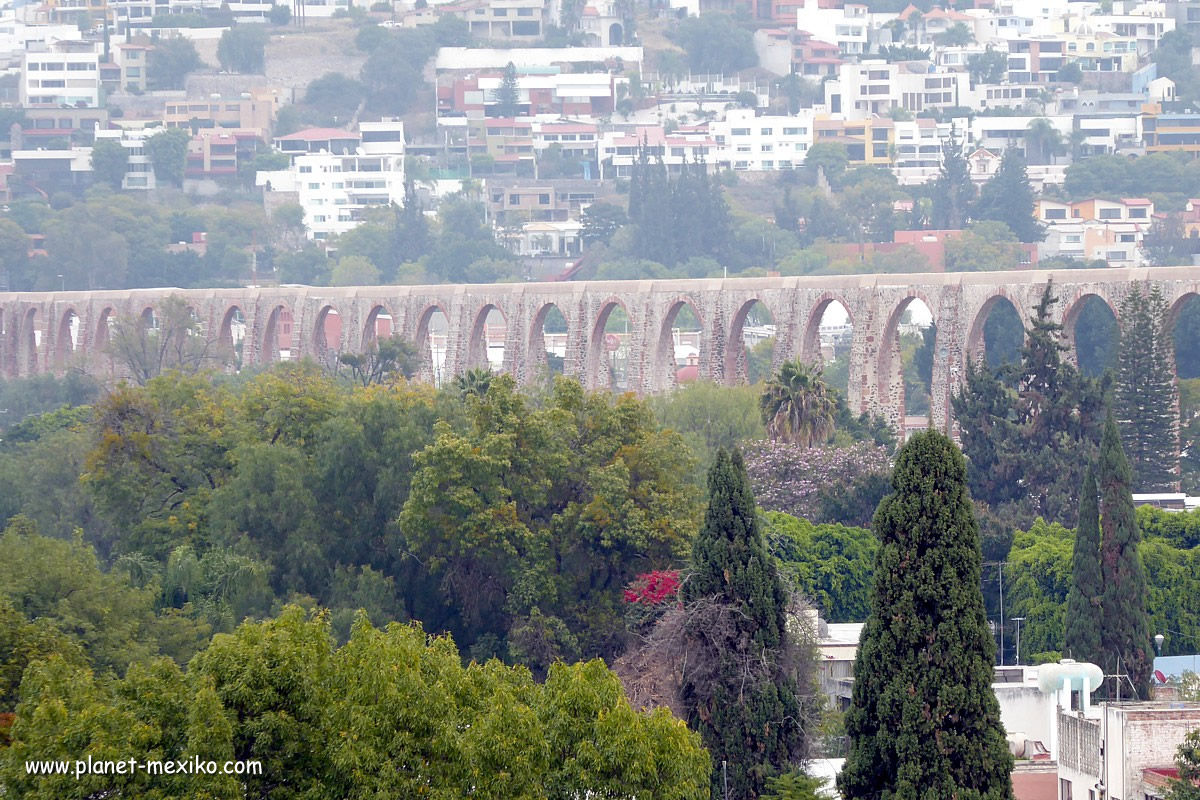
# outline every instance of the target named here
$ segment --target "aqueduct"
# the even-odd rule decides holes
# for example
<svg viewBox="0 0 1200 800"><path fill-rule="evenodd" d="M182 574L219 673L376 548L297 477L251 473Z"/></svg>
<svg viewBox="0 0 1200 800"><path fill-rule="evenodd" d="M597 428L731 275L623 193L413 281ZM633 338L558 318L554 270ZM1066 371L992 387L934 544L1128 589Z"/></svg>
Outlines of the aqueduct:
<svg viewBox="0 0 1200 800"><path fill-rule="evenodd" d="M521 382L532 381L546 361L542 324L553 307L566 319L565 371L593 389L607 384L609 352L605 345L605 323L618 307L628 316L629 387L644 393L669 389L676 379L670 327L683 308L688 308L700 324L698 376L726 384L746 380L746 351L741 342L748 309L758 302L767 308L776 326L775 365L789 358L819 359L818 327L824 310L833 302L841 303L853 325L849 364L849 399L853 408L877 412L898 425L904 406L899 326L904 309L918 297L929 308L936 326L930 407L934 424L945 427L951 390L962 379L968 354L983 354L983 324L992 306L1006 298L1023 320L1030 317L1047 282L1053 280L1059 300L1052 315L1066 326L1067 344L1073 347L1073 321L1089 296L1097 296L1116 313L1123 298L1137 282L1159 285L1175 317L1186 299L1200 294L1200 266L1159 268L896 275L858 275L773 278L370 287L296 287L192 290L160 289L117 291L0 294L0 375L8 378L64 369L70 364L112 365L106 350L111 319L121 315L153 321L156 306L172 295L184 300L211 340L229 342L233 325L245 326L241 357L243 365L261 364L279 358L278 338L281 321L290 317L293 328L291 358L320 357L334 351L361 352L376 333L375 320L388 315L394 331L424 347L434 313L443 312L446 322L445 375L455 375L487 358L479 340L488 312L498 311L505 321L503 368ZM335 311L340 321L340 342L329 341L325 319Z"/></svg>

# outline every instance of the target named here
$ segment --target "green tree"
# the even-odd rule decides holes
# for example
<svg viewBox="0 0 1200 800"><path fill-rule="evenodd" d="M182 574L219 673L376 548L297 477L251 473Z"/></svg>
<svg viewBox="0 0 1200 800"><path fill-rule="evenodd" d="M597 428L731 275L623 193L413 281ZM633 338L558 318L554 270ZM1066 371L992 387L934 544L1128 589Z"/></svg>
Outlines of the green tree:
<svg viewBox="0 0 1200 800"><path fill-rule="evenodd" d="M691 726L698 731L714 759L727 764L729 788L737 797L756 798L763 794L767 777L793 769L802 759L805 735L800 722L803 718L796 682L783 666L788 644L787 612L788 598L759 529L757 513L741 453L720 450L708 476L709 503L703 524L692 546L691 573L680 591L685 604L710 603L717 614L696 614L699 621L688 629L687 636L717 649L720 661L706 673L698 669L684 675L680 694ZM719 769L713 774L712 793L722 795L724 774ZM754 664L766 664L755 671Z"/></svg>
<svg viewBox="0 0 1200 800"><path fill-rule="evenodd" d="M397 265L409 262L414 262L426 255L431 248L431 240L427 218L419 200L412 179L406 179L403 205L395 210L395 220L392 230L389 254L388 275Z"/></svg>
<svg viewBox="0 0 1200 800"><path fill-rule="evenodd" d="M938 177L933 184L933 226L941 230L959 230L965 227L976 190L970 176L970 169L963 151L963 144L956 131L952 129L949 139L942 145L942 162Z"/></svg>
<svg viewBox="0 0 1200 800"><path fill-rule="evenodd" d="M752 33L740 25L731 14L714 13L682 20L671 33L672 38L681 45L686 52L690 69L693 73L730 75L757 64L757 57L754 50Z"/></svg>
<svg viewBox="0 0 1200 800"><path fill-rule="evenodd" d="M1080 503L1078 525L1075 535L1071 566L1071 582L1066 601L1065 626L1062 652L1077 661L1104 664L1101 636L1105 626L1101 606L1103 591L1103 579L1100 560L1100 528L1097 483L1089 465L1080 492Z"/></svg>
<svg viewBox="0 0 1200 800"><path fill-rule="evenodd" d="M629 221L624 209L614 204L602 201L591 203L583 212L581 220L582 224L581 237L585 244L601 243L607 245L611 241L613 234Z"/></svg>
<svg viewBox="0 0 1200 800"><path fill-rule="evenodd" d="M845 721L851 751L837 782L840 795L848 800L886 795L991 798L1012 798L1011 761L991 681L996 646L988 627L980 585L981 555L978 531L968 492L964 458L951 441L939 432L931 431L915 435L900 451L893 475L893 492L880 503L873 526L880 541L871 606L855 666L854 696Z"/></svg>
<svg viewBox="0 0 1200 800"><path fill-rule="evenodd" d="M243 24L235 25L223 33L218 43L217 54L221 67L231 72L246 74L262 74L265 68L265 49L269 36L260 26Z"/></svg>
<svg viewBox="0 0 1200 800"><path fill-rule="evenodd" d="M777 560L777 567L781 577L792 589L813 600L824 619L830 622L854 622L866 619L870 610L870 594L878 540L870 530L838 524L813 524L809 521L778 512L765 512L764 537L772 554Z"/></svg>
<svg viewBox="0 0 1200 800"><path fill-rule="evenodd" d="M380 271L370 260L362 256L354 255L346 255L339 259L332 271L330 282L332 286L374 286L380 284Z"/></svg>
<svg viewBox="0 0 1200 800"><path fill-rule="evenodd" d="M837 402L835 394L823 381L821 367L811 367L798 361L784 362L778 372L766 382L759 403L762 418L772 439L809 447L823 443L833 433Z"/></svg>
<svg viewBox="0 0 1200 800"><path fill-rule="evenodd" d="M92 167L97 179L119 190L125 175L129 159L129 153L119 140L106 138L98 140L93 144L91 158Z"/></svg>
<svg viewBox="0 0 1200 800"><path fill-rule="evenodd" d="M510 61L504 69L499 87L495 90L494 97L499 115L506 118L511 118L517 115L520 105L520 92L517 73L514 63Z"/></svg>
<svg viewBox="0 0 1200 800"><path fill-rule="evenodd" d="M974 36L969 27L964 23L960 22L956 22L945 31L939 34L934 37L936 43L942 47L964 47L970 44L974 40Z"/></svg>
<svg viewBox="0 0 1200 800"><path fill-rule="evenodd" d="M1200 800L1200 729L1189 732L1177 750L1175 762L1178 769L1178 777L1170 783L1165 800Z"/></svg>
<svg viewBox="0 0 1200 800"><path fill-rule="evenodd" d="M986 220L972 223L957 235L947 238L944 251L945 269L949 272L1002 271L1020 269L1023 253L1018 238L1003 221Z"/></svg>
<svg viewBox="0 0 1200 800"><path fill-rule="evenodd" d="M1145 607L1146 582L1138 551L1140 532L1136 522L1131 491L1132 471L1124 453L1116 423L1110 415L1106 423L1100 449L1099 481L1101 496L1101 557L1104 588L1102 606L1105 623L1102 634L1106 675L1116 674L1119 669L1128 675L1138 697L1148 698L1152 661L1149 623ZM1110 687L1110 696L1126 690L1127 686Z"/></svg>
<svg viewBox="0 0 1200 800"><path fill-rule="evenodd" d="M365 95L366 90L362 83L341 73L327 73L309 84L304 95L304 102L315 109L322 117L332 123L339 121L348 123Z"/></svg>
<svg viewBox="0 0 1200 800"><path fill-rule="evenodd" d="M806 167L820 168L832 185L839 185L841 177L848 167L849 161L848 153L844 145L837 143L818 142L810 147L806 154L804 163Z"/></svg>
<svg viewBox="0 0 1200 800"><path fill-rule="evenodd" d="M1007 69L1007 53L998 51L988 45L983 53L969 55L967 63L969 72L973 83L997 84L1002 82Z"/></svg>
<svg viewBox="0 0 1200 800"><path fill-rule="evenodd" d="M181 186L184 178L188 144L191 138L187 130L179 128L166 128L145 140L145 148L150 159L156 180L165 183Z"/></svg>
<svg viewBox="0 0 1200 800"><path fill-rule="evenodd" d="M1063 64L1058 71L1055 78L1057 81L1078 84L1082 83L1083 77L1083 72L1082 68L1077 60L1072 60Z"/></svg>
<svg viewBox="0 0 1200 800"><path fill-rule="evenodd" d="M1195 85L1198 77L1191 56L1194 41L1185 29L1176 29L1164 33L1152 55L1152 60L1157 66L1158 75L1173 80L1179 88L1178 97L1182 100L1189 100L1195 97Z"/></svg>
<svg viewBox="0 0 1200 800"><path fill-rule="evenodd" d="M146 75L148 87L153 90L167 89L176 90L184 88L187 76L192 72L200 68L203 64L191 39L181 36L160 39L148 55Z"/></svg>
<svg viewBox="0 0 1200 800"><path fill-rule="evenodd" d="M268 18L271 24L278 26L287 25L291 20L292 13L290 6L273 3L268 12Z"/></svg>
<svg viewBox="0 0 1200 800"><path fill-rule="evenodd" d="M1178 483L1177 395L1171 366L1172 346L1168 330L1168 305L1158 286L1145 293L1137 284L1121 303L1119 352L1115 392L1115 410L1130 463L1135 489L1144 492L1165 492L1174 490Z"/></svg>
<svg viewBox="0 0 1200 800"><path fill-rule="evenodd" d="M1025 163L1020 151L1015 148L1009 148L1004 152L998 171L984 184L971 215L976 220L992 220L1005 223L1021 242L1030 243L1042 241L1045 237L1045 227L1035 218L1034 193L1027 175Z"/></svg>

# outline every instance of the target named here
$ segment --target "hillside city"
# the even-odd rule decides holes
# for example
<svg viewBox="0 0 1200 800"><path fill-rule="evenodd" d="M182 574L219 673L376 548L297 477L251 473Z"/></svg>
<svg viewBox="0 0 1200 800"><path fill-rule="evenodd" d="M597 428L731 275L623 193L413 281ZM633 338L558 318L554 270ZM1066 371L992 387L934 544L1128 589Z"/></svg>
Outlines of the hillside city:
<svg viewBox="0 0 1200 800"><path fill-rule="evenodd" d="M1200 800L1200 0L156 0L0 0L0 799L397 800Z"/></svg>

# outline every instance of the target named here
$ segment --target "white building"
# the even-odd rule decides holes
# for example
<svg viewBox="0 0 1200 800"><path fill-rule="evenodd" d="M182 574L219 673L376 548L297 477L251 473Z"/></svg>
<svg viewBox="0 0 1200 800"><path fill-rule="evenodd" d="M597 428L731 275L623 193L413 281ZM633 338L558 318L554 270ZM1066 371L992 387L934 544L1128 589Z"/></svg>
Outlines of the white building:
<svg viewBox="0 0 1200 800"><path fill-rule="evenodd" d="M709 134L716 143L716 155L709 159L722 167L742 171L789 169L801 166L813 141L812 109L802 110L798 116L756 116L751 108L727 111L724 120L709 122Z"/></svg>
<svg viewBox="0 0 1200 800"><path fill-rule="evenodd" d="M158 128L137 130L97 130L95 134L96 141L107 140L115 140L125 147L129 155L125 178L123 178L121 189L155 189L156 182L150 158L145 148L145 140L150 136L159 132Z"/></svg>
<svg viewBox="0 0 1200 800"><path fill-rule="evenodd" d="M970 123L970 140L975 145L998 153L1010 147L1017 147L1029 153L1026 137L1029 126L1033 121L1044 117L1032 116L976 116ZM1068 115L1045 117L1059 133L1063 141L1069 140L1073 125L1073 117Z"/></svg>
<svg viewBox="0 0 1200 800"><path fill-rule="evenodd" d="M98 52L27 52L22 56L19 95L21 106L36 108L82 107L93 108L101 106L102 93L99 67L101 56Z"/></svg>
<svg viewBox="0 0 1200 800"><path fill-rule="evenodd" d="M268 191L294 193L304 212L304 221L309 238L324 240L352 229L363 221L365 211L373 206L402 205L404 196L404 155L403 122L386 118L383 122L360 124L363 142L353 153L331 153L324 151L294 156L292 167L285 170L257 173L256 184Z"/></svg>
<svg viewBox="0 0 1200 800"><path fill-rule="evenodd" d="M969 88L969 74L964 72L931 72L926 69L917 70L905 63L890 63L880 60L871 59L857 63L842 64L839 68L837 80L825 82L825 99L827 106L847 120L863 120L878 116L885 116L893 109L899 108L915 113L929 109L958 107Z"/></svg>
<svg viewBox="0 0 1200 800"><path fill-rule="evenodd" d="M804 6L796 9L797 28L810 33L815 39L837 45L842 57L859 58L868 52L870 21L867 6L847 3L843 8L831 9L819 8L817 0L804 0Z"/></svg>
<svg viewBox="0 0 1200 800"><path fill-rule="evenodd" d="M59 41L80 41L82 35L77 25L37 24L28 24L12 17L0 18L0 61L8 61L29 50L47 49Z"/></svg>

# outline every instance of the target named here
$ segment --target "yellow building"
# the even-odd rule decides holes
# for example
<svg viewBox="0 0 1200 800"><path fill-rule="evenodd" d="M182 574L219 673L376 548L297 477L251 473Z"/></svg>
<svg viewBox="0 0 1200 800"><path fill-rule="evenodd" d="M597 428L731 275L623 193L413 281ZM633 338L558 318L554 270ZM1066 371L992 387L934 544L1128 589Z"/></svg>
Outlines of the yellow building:
<svg viewBox="0 0 1200 800"><path fill-rule="evenodd" d="M280 105L279 91L275 89L259 88L238 95L167 103L164 112L164 125L169 128L226 129L258 130L261 139L267 139Z"/></svg>
<svg viewBox="0 0 1200 800"><path fill-rule="evenodd" d="M1143 139L1147 153L1176 152L1183 152L1194 158L1200 155L1200 115L1186 114L1163 114L1148 114L1143 117Z"/></svg>
<svg viewBox="0 0 1200 800"><path fill-rule="evenodd" d="M836 143L845 146L851 165L874 165L889 166L895 142L895 125L891 119L868 119L859 121L829 120L814 120L814 146L824 143Z"/></svg>

